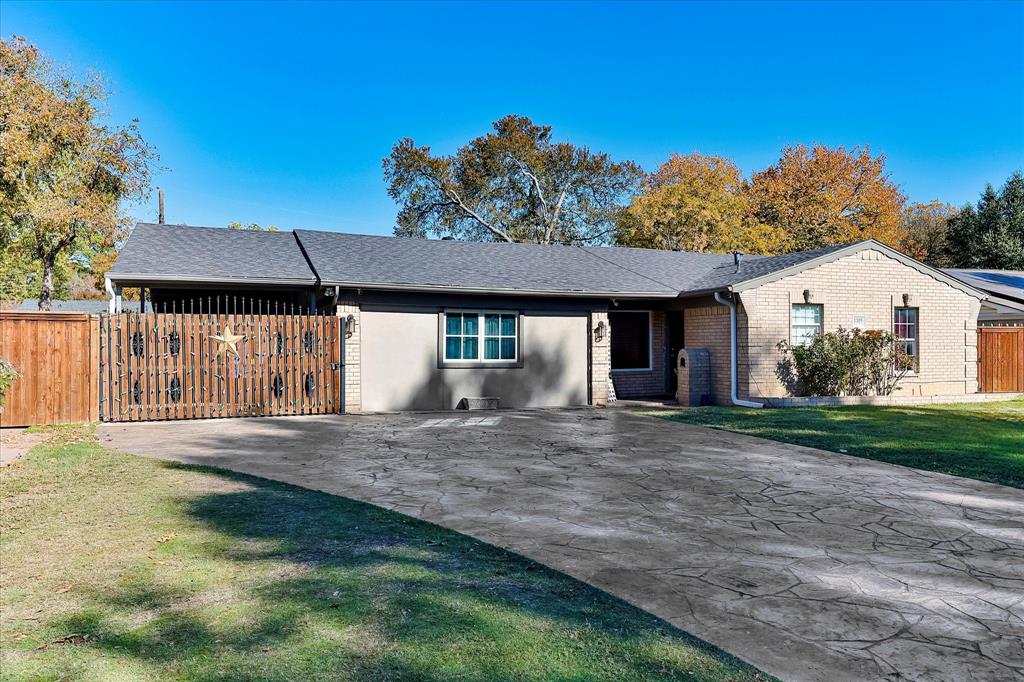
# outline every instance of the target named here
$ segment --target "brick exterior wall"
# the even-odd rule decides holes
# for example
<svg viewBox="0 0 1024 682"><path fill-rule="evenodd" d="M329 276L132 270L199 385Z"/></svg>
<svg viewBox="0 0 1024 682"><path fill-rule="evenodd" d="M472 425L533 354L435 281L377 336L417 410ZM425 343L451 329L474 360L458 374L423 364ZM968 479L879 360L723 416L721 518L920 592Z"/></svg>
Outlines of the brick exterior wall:
<svg viewBox="0 0 1024 682"><path fill-rule="evenodd" d="M904 306L903 295L909 294L908 306L918 308L919 372L904 379L895 396L922 396L976 393L977 389L977 347L976 328L980 301L877 250L867 249L795 275L740 293L739 334L740 396L753 398L785 396L787 392L775 373L782 356L775 344L789 338L791 305L804 302L804 290L810 290L810 303L823 304L823 326L825 331L834 331L837 327L893 330L893 308ZM728 339L727 315L723 338ZM857 325L854 318L862 318L863 324Z"/></svg>
<svg viewBox="0 0 1024 682"><path fill-rule="evenodd" d="M360 308L357 303L349 301L338 301L336 312L338 317L345 318L351 314L356 319L352 329L346 329L344 367L344 375L345 381L344 394L345 412L350 413L357 413L362 411L361 384L361 331Z"/></svg>
<svg viewBox="0 0 1024 682"><path fill-rule="evenodd" d="M730 358L730 324L728 308L719 304L712 299L707 299L693 304L684 310L684 344L687 349L707 349L710 354L710 376L712 401L716 404L729 404L731 375Z"/></svg>
<svg viewBox="0 0 1024 682"><path fill-rule="evenodd" d="M590 404L596 406L604 406L608 404L609 392L610 350L610 329L607 312L603 311L595 311L590 314L588 335L589 339L590 367ZM601 322L604 322L606 330L603 338L598 342L594 336L594 331Z"/></svg>
<svg viewBox="0 0 1024 682"><path fill-rule="evenodd" d="M618 371L612 370L611 374L617 398L656 396L666 394L666 376L665 347L666 340L665 325L665 311L651 311L651 369L644 371Z"/></svg>

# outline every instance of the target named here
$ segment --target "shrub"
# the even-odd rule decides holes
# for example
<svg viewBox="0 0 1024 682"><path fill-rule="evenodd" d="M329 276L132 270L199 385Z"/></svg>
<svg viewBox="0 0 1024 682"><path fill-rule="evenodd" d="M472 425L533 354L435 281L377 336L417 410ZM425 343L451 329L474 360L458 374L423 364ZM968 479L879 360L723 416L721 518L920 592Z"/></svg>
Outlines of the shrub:
<svg viewBox="0 0 1024 682"><path fill-rule="evenodd" d="M778 374L791 393L812 396L847 396L890 395L898 388L898 384L913 367L912 359L907 356L904 348L894 335L886 331L839 328L835 331L822 334L806 345L794 345L786 341L780 342L777 347L788 355L779 365Z"/></svg>
<svg viewBox="0 0 1024 682"><path fill-rule="evenodd" d="M7 390L16 379L20 378L20 375L12 364L7 360L0 358L0 408L2 408L4 403L5 397Z"/></svg>

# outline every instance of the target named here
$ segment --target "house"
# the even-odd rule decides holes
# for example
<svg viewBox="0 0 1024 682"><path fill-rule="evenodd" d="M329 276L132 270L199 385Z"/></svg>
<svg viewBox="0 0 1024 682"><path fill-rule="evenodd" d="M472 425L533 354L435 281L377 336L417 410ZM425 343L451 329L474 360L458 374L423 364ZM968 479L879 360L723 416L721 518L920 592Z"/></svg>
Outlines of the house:
<svg viewBox="0 0 1024 682"><path fill-rule="evenodd" d="M873 240L772 257L601 247L554 246L413 239L304 230L274 233L139 223L108 275L112 307L119 307L121 287L144 287L154 306L188 306L190 300L226 294L282 309L304 308L346 317L351 326L345 349L344 401L347 411L454 409L463 398L498 397L502 407L603 405L614 395L620 398L672 395L676 389L675 359L680 349L707 349L710 364L708 402L755 402L788 394L777 372L782 355L776 345L782 340L799 341L840 326L893 330L915 359L915 370L902 384L903 395L966 395L977 391L976 324L983 291Z"/></svg>
<svg viewBox="0 0 1024 682"><path fill-rule="evenodd" d="M51 302L51 310L59 312L83 312L93 314L98 314L107 310L108 304L107 300L97 299L53 299ZM14 309L19 311L30 312L39 310L39 299L35 298L29 298L21 301Z"/></svg>
<svg viewBox="0 0 1024 682"><path fill-rule="evenodd" d="M983 303L978 318L979 327L1008 326L1024 326L1024 272L1018 271L973 269L947 269L945 272L973 287L986 293L988 297Z"/></svg>

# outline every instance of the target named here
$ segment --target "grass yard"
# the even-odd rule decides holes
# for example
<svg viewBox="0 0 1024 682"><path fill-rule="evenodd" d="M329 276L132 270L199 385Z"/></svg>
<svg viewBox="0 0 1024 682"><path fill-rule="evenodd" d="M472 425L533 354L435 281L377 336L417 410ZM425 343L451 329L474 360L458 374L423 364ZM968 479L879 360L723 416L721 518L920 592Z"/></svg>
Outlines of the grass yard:
<svg viewBox="0 0 1024 682"><path fill-rule="evenodd" d="M755 409L732 407L703 407L651 414L662 418L838 452L880 461L1024 488L1024 399L1001 402L889 407L857 406L816 408Z"/></svg>
<svg viewBox="0 0 1024 682"><path fill-rule="evenodd" d="M56 430L52 438L0 474L0 679L464 680L764 680L770 678L743 663L602 592L515 555L443 529L355 501L241 475L148 460L105 450L82 428Z"/></svg>

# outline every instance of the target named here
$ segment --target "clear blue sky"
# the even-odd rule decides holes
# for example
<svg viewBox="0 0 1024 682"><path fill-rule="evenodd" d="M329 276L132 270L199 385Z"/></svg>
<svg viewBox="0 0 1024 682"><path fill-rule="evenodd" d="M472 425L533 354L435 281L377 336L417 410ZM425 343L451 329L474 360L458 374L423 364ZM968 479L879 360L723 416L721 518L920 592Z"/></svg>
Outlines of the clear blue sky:
<svg viewBox="0 0 1024 682"><path fill-rule="evenodd" d="M110 113L117 122L138 116L145 137L157 147L165 169L156 180L167 192L167 221L220 226L232 221L389 234L396 211L383 182L380 163L397 139L408 136L443 153L488 130L492 121L513 111L554 127L555 136L654 168L672 152L698 151L729 156L748 174L774 161L782 145L798 142L869 146L887 155L892 176L913 200L973 201L988 181L998 185L1024 162L1024 3L616 4L609 3L519 4L29 3L4 0L0 5L0 33L26 35L57 62L104 73L114 90ZM141 219L155 218L155 192L151 202L133 211Z"/></svg>

